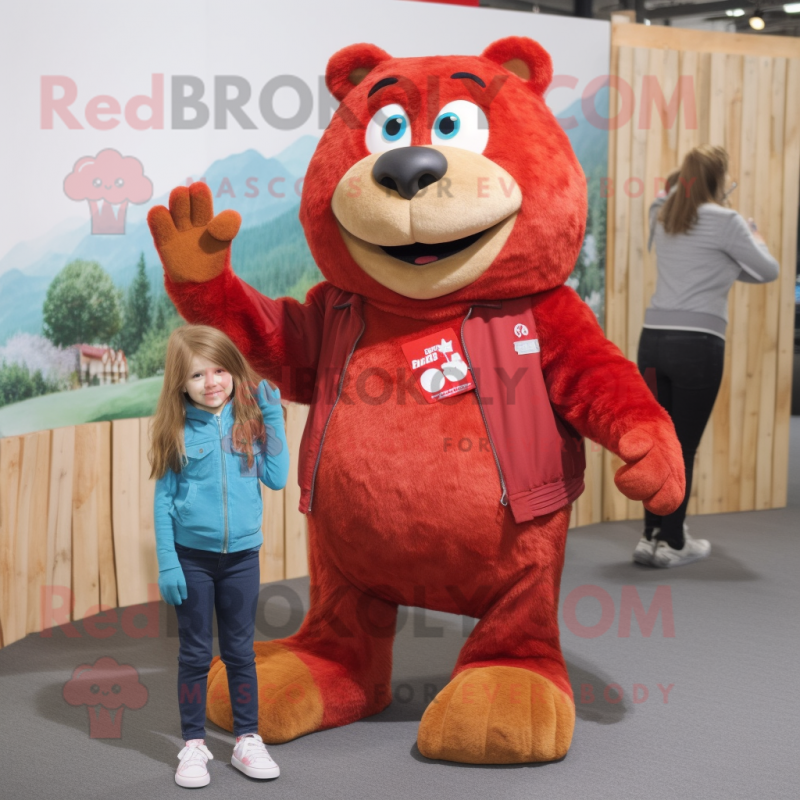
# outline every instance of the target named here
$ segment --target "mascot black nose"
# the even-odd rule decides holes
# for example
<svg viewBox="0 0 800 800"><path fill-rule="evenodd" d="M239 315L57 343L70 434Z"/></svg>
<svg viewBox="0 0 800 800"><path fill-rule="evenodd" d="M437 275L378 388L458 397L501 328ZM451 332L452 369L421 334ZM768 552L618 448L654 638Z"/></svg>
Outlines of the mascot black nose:
<svg viewBox="0 0 800 800"><path fill-rule="evenodd" d="M421 190L444 177L449 165L443 153L429 147L417 146L409 146L390 150L381 155L375 163L372 171L374 179L383 186L398 193L403 199L410 200Z"/></svg>

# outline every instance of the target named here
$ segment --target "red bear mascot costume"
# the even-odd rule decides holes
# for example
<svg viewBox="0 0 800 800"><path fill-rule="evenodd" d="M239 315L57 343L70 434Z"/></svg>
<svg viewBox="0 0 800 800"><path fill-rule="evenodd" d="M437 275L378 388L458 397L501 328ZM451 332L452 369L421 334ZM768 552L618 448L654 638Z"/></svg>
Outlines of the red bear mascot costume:
<svg viewBox="0 0 800 800"><path fill-rule="evenodd" d="M428 707L418 728L418 749L426 757L472 763L518 763L558 759L568 751L574 727L574 702L559 642L558 597L571 504L583 489L583 435L601 444L626 461L615 476L618 489L660 515L673 511L684 497L683 463L673 426L630 362L605 339L589 307L565 284L582 246L587 206L585 178L565 135L542 97L552 77L551 58L529 38L507 38L491 44L480 57L393 58L372 44L351 45L332 57L326 83L341 105L315 151L305 179L300 214L310 248L326 280L311 289L305 301L265 298L234 275L229 250L241 220L233 210L214 216L210 192L203 183L174 189L167 208L152 208L148 220L166 272L166 288L185 319L225 330L259 372L277 384L284 398L311 405L298 465L302 510L308 514L311 605L301 628L293 637L255 644L261 703L260 732L267 742L280 742L376 714L391 702L392 643L399 603L480 618L461 651L450 681ZM210 672L208 718L230 731L233 724L224 665L216 660Z"/></svg>

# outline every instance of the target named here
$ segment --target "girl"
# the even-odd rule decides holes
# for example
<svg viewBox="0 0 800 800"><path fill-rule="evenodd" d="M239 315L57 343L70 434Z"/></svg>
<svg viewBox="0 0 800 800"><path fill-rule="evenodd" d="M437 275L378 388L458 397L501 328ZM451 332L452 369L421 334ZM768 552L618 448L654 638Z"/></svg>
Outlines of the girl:
<svg viewBox="0 0 800 800"><path fill-rule="evenodd" d="M206 786L210 780L206 764L213 756L204 744L207 677L212 656L212 614L216 607L221 658L226 665L236 739L231 764L252 778L276 778L280 773L258 734L258 696L253 643L259 580L259 552L262 542L262 504L259 481L276 490L285 486L288 470L288 454L279 392L259 379L228 337L212 327L187 325L174 330L168 342L163 386L153 423L151 477L156 478L155 525L160 591L164 601L176 607L180 638L178 688L183 740L175 782L184 787Z"/></svg>
<svg viewBox="0 0 800 800"><path fill-rule="evenodd" d="M709 541L692 539L684 523L691 488L693 463L698 445L713 408L723 373L728 294L734 282L765 283L778 278L778 266L751 219L748 223L735 211L726 207L726 198L736 186L734 182L726 192L728 155L722 147L703 145L688 152L678 173L667 179L672 185L668 195L657 197L650 209L651 243L655 241L658 273L656 289L646 314L638 352L638 365L642 374L656 388L658 400L671 416L683 450L686 474L685 500L675 512L662 518L645 511L645 531L634 552L634 561L659 567L678 566L710 555Z"/></svg>

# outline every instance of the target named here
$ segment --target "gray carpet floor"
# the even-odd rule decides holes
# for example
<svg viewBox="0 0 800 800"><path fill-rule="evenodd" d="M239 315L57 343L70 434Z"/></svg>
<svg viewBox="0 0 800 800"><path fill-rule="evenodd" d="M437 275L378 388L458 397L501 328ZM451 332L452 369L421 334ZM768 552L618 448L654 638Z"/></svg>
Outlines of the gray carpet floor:
<svg viewBox="0 0 800 800"><path fill-rule="evenodd" d="M797 798L800 770L796 744L798 683L795 669L800 653L798 570L800 566L800 418L792 418L790 506L782 510L691 518L692 534L712 540L712 558L671 572L640 568L629 561L641 526L633 522L600 524L570 532L561 599L585 584L603 588L614 601L615 621L603 635L585 637L578 625L595 626L601 618L599 602L583 599L569 624L562 619L563 646L576 696L578 718L571 750L563 761L544 765L489 767L432 762L420 756L414 741L427 696L444 685L472 620L410 609L395 641L394 702L384 713L343 728L313 734L269 749L283 770L280 779L266 784L246 778L229 764L233 736L209 724L207 743L217 758L210 765L212 784L200 792L207 798L254 797L366 800L405 798L610 798ZM159 637L132 638L117 628L107 639L92 638L79 623L77 637L32 635L0 651L0 799L185 798L172 779L181 743L175 687L178 643L171 609L161 603ZM68 705L61 692L78 664L91 664L103 655L135 667L150 696L143 708L124 711L120 739L90 738L88 708ZM262 586L258 638L273 638L295 629L308 602L307 578ZM646 609L659 586L670 587L675 636L664 636L662 615L648 637L634 621L629 637L618 635L621 601L625 586L635 587ZM414 618L419 625L442 627L442 637L414 637Z"/></svg>

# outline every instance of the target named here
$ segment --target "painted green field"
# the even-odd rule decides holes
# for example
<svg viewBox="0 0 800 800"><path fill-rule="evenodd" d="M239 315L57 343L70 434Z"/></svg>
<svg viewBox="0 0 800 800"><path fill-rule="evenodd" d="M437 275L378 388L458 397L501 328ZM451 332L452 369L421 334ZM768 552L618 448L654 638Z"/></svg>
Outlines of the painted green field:
<svg viewBox="0 0 800 800"><path fill-rule="evenodd" d="M0 437L18 435L40 430L114 419L149 416L153 414L164 377L158 376L129 383L85 388L42 396L0 408Z"/></svg>

